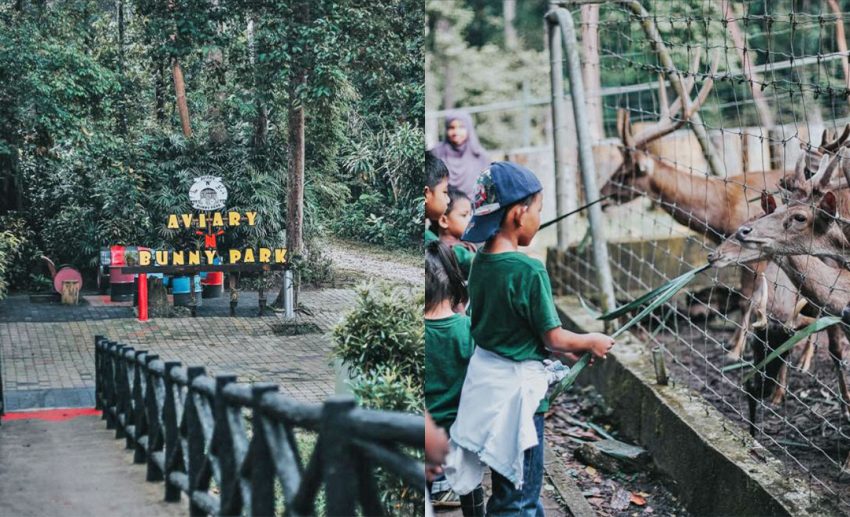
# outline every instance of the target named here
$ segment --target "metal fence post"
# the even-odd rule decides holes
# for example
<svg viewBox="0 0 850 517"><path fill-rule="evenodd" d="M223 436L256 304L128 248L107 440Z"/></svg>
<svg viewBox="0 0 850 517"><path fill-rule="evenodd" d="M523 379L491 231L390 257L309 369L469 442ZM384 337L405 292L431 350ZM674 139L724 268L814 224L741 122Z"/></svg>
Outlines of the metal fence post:
<svg viewBox="0 0 850 517"><path fill-rule="evenodd" d="M576 125L579 159L585 195L588 201L598 200L599 194L596 182L596 171L593 157L591 135L589 129L578 44L572 15L567 9L557 8L549 12L546 17L550 24L560 25L567 60L573 111ZM592 239L594 260L600 289L602 293L601 306L604 312L612 310L616 307L616 303L601 210L600 205L596 204L589 207L589 217Z"/></svg>
<svg viewBox="0 0 850 517"><path fill-rule="evenodd" d="M570 168L567 164L565 155L568 145L567 135L565 131L566 113L564 94L563 71L563 60L559 25L549 22L547 27L550 58L551 103L552 117L554 161L556 214L560 215L568 212L572 209L568 186L574 182ZM558 250L565 250L569 244L568 223L565 219L556 223L557 245Z"/></svg>

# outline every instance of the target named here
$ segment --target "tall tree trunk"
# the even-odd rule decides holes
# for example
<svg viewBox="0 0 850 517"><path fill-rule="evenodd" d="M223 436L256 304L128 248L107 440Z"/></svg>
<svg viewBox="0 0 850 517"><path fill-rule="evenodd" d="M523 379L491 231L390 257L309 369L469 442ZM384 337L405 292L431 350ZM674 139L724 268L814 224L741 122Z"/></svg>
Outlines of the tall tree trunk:
<svg viewBox="0 0 850 517"><path fill-rule="evenodd" d="M504 31L505 48L509 50L513 50L517 48L518 44L517 32L514 24L516 16L516 0L503 0L503 9Z"/></svg>
<svg viewBox="0 0 850 517"><path fill-rule="evenodd" d="M185 85L182 71L177 56L172 56L171 60L172 68L172 73L175 90L176 100L183 133L186 138L190 138L192 133L189 116L188 106L185 93ZM174 8L174 0L168 0L168 8L173 14ZM172 41L176 41L177 35L175 31L170 37Z"/></svg>
<svg viewBox="0 0 850 517"><path fill-rule="evenodd" d="M288 118L289 166L289 175L287 213L287 248L290 254L301 254L303 250L303 205L305 174L304 168L305 160L305 117L303 105L295 97L295 91L306 81L305 72L299 71L290 92L290 102Z"/></svg>
<svg viewBox="0 0 850 517"><path fill-rule="evenodd" d="M581 10L581 43L584 60L582 68L582 74L585 88L588 119L592 139L596 141L601 140L604 136L603 104L601 94L601 84L598 27L599 23L599 5L582 5Z"/></svg>
<svg viewBox="0 0 850 517"><path fill-rule="evenodd" d="M185 92L185 85L181 68L178 60L175 56L172 60L172 71L178 110L184 136L189 139L192 135L192 131L190 123L188 107Z"/></svg>
<svg viewBox="0 0 850 517"><path fill-rule="evenodd" d="M298 100L295 93L306 80L305 71L295 71L293 75L293 80L289 90L288 127L288 181L286 246L290 257L294 255L302 255L304 249L303 242L303 204L305 177L304 165L305 161L305 117L303 104ZM284 280L276 299L272 305L276 307L283 307L286 284ZM292 306L297 306L298 293L300 286L300 274L296 271L294 290L295 301Z"/></svg>
<svg viewBox="0 0 850 517"><path fill-rule="evenodd" d="M848 51L848 47L845 30L843 23L842 10L837 0L827 0L828 5L836 17L835 24L835 38L838 51L844 54L841 60L842 68L845 80L845 88L850 89L850 60L850 56L845 55ZM847 100L850 101L850 96Z"/></svg>

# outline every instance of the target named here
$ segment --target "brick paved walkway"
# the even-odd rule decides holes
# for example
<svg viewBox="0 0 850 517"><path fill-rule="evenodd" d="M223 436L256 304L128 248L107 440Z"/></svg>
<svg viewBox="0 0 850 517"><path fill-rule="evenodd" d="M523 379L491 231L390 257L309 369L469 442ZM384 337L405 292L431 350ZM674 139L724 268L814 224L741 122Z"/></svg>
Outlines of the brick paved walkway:
<svg viewBox="0 0 850 517"><path fill-rule="evenodd" d="M99 334L114 340L158 353L163 359L182 361L184 365L205 365L211 374L229 372L237 374L242 381L264 380L279 383L282 391L306 402L318 402L333 393L335 377L330 362L332 343L330 330L355 303L356 293L349 289L303 290L298 301L311 313L299 315L298 324L315 324L317 332L299 335L288 335L281 316L270 311L263 317L257 317L257 293L241 292L237 317L229 317L229 298L204 300L197 317L159 318L143 323L137 321L129 304L110 304L101 296L85 296L85 304L73 307L49 303L31 303L27 295L11 296L0 303L0 350L7 401L17 394L28 395L35 390L68 390L94 387L93 338Z"/></svg>

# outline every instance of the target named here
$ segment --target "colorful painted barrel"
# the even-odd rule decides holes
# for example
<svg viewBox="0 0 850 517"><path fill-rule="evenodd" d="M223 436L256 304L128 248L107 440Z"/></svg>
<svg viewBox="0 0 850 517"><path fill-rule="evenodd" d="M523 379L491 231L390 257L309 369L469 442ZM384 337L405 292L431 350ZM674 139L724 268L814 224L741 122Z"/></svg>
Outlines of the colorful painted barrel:
<svg viewBox="0 0 850 517"><path fill-rule="evenodd" d="M110 301L117 302L129 301L133 299L134 287L134 274L123 274L120 269L126 265L125 258L125 246L112 246L110 250L111 258L109 271Z"/></svg>
<svg viewBox="0 0 850 517"><path fill-rule="evenodd" d="M182 276L184 277L174 277L171 282L174 301L174 306L189 306L191 302L190 282L188 277ZM199 276L195 276L195 297L196 305L201 305L201 284Z"/></svg>
<svg viewBox="0 0 850 517"><path fill-rule="evenodd" d="M223 287L224 279L223 272L207 272L201 280L202 290L202 298L218 298L222 296L224 291Z"/></svg>

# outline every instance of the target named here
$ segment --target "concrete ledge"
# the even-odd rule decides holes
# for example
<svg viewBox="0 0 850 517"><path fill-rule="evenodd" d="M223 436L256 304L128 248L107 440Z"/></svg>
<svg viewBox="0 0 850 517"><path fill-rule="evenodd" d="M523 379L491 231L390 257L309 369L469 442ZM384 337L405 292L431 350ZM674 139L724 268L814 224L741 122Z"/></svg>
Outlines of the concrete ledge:
<svg viewBox="0 0 850 517"><path fill-rule="evenodd" d="M621 431L649 451L657 469L674 481L676 494L690 511L698 515L819 515L839 513L833 505L808 488L808 483L784 474L781 462L736 424L730 421L694 391L684 386L660 386L656 384L650 353L632 336L619 339L615 352L582 373L577 383L594 385L613 409ZM555 299L558 310L566 327L576 331L602 331L601 322L592 319L574 299L563 297Z"/></svg>

